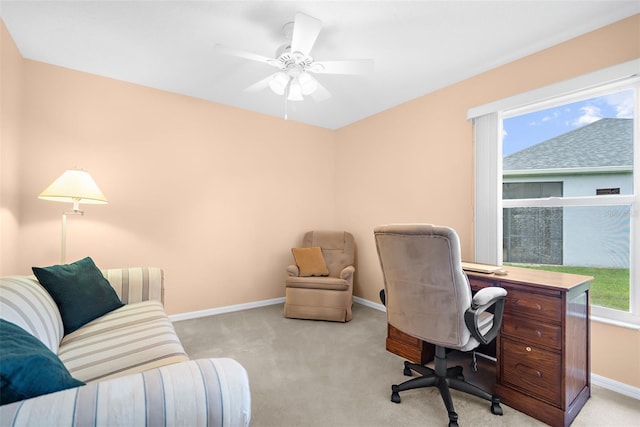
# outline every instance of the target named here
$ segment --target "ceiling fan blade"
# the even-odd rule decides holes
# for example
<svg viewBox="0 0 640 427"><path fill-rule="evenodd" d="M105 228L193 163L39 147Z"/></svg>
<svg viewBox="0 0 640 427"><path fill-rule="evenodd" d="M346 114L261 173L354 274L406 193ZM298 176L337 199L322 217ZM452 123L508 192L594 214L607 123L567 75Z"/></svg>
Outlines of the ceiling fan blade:
<svg viewBox="0 0 640 427"><path fill-rule="evenodd" d="M218 44L217 43L214 47L216 51L222 54L238 57L255 61L264 63L273 66L277 68L281 68L280 62L273 58L271 58L243 50L229 47Z"/></svg>
<svg viewBox="0 0 640 427"><path fill-rule="evenodd" d="M316 90L311 94L311 96L315 101L320 102L325 100L331 98L331 93L322 85L321 85L318 81Z"/></svg>
<svg viewBox="0 0 640 427"><path fill-rule="evenodd" d="M257 92L269 87L270 80L274 77L274 74L273 74L249 86L242 91L247 92Z"/></svg>
<svg viewBox="0 0 640 427"><path fill-rule="evenodd" d="M309 70L314 73L323 74L350 74L352 75L367 74L373 71L374 63L372 59L364 59L360 60L327 61L314 61Z"/></svg>
<svg viewBox="0 0 640 427"><path fill-rule="evenodd" d="M291 53L300 52L308 56L322 28L322 22L319 20L308 15L298 12L295 17L294 25L291 43Z"/></svg>

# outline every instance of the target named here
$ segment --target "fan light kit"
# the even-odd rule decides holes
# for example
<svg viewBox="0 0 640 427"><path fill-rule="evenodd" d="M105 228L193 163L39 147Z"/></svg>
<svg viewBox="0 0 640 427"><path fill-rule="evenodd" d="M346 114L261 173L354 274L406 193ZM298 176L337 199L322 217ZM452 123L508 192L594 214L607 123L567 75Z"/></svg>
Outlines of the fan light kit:
<svg viewBox="0 0 640 427"><path fill-rule="evenodd" d="M309 55L322 28L322 22L308 15L298 12L295 17L295 21L284 25L283 32L288 42L279 47L274 58L267 57L247 51L216 45L216 49L221 53L265 63L280 70L244 89L248 92L256 92L269 87L276 95L285 96L285 101L303 101L305 96L310 95L315 101L323 101L331 96L329 92L312 74L333 74L354 75L365 74L373 71L373 59L327 61L316 61Z"/></svg>

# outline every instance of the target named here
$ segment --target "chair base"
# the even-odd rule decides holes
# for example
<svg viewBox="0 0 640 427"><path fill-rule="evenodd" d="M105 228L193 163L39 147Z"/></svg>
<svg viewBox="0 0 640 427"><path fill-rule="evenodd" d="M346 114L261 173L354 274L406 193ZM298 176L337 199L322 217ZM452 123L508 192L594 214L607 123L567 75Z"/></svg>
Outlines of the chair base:
<svg viewBox="0 0 640 427"><path fill-rule="evenodd" d="M454 427L458 426L458 416L454 409L453 403L450 392L451 388L476 396L491 402L490 411L496 415L503 415L499 396L492 395L476 386L465 381L462 367L458 366L447 368L446 353L446 348L439 346L435 346L435 369L405 361L404 375L411 376L413 371L418 372L421 376L412 379L398 385L392 385L391 401L395 403L401 403L399 392L412 389L427 387L437 387L439 390L448 413L449 421L449 427Z"/></svg>

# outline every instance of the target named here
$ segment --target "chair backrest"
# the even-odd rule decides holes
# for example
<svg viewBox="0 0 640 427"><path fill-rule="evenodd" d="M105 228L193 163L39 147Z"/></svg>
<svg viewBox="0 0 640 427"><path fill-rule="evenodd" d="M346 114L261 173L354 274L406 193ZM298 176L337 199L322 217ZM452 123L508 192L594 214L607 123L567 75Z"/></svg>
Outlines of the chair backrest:
<svg viewBox="0 0 640 427"><path fill-rule="evenodd" d="M387 316L389 324L410 335L431 343L451 348L462 348L469 340L471 335L465 324L464 313L470 307L472 296L468 280L461 267L461 256L458 236L452 228L427 224L395 224L375 227L374 232L377 249L384 278Z"/></svg>
<svg viewBox="0 0 640 427"><path fill-rule="evenodd" d="M304 234L302 247L320 247L328 269L330 277L339 277L341 270L348 266L354 265L355 259L355 251L356 249L354 237L351 233L343 231L310 231Z"/></svg>

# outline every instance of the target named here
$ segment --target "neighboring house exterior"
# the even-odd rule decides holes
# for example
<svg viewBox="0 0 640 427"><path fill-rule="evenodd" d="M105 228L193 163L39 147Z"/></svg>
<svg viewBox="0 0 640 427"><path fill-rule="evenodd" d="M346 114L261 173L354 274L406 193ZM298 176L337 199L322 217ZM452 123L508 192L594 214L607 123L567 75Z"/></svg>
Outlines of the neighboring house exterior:
<svg viewBox="0 0 640 427"><path fill-rule="evenodd" d="M503 199L516 199L587 196L615 194L633 194L633 119L605 118L507 156L503 160ZM625 268L629 267L629 242L630 206L618 206L532 207L503 209L504 253L504 262Z"/></svg>

